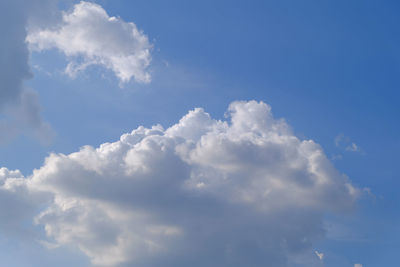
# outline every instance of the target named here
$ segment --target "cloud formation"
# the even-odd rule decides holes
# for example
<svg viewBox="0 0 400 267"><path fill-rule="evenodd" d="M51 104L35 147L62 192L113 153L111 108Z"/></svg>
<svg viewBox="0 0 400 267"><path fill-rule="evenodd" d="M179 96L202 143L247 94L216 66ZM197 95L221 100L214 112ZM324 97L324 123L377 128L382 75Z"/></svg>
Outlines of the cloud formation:
<svg viewBox="0 0 400 267"><path fill-rule="evenodd" d="M82 1L74 6L72 10L63 14L62 22L58 26L49 28L39 28L32 29L26 39L32 50L42 51L47 49L56 48L62 52L68 57L69 63L65 70L70 76L74 76L79 72L91 65L100 65L108 69L112 70L122 83L128 82L132 77L136 82L145 83L150 82L151 77L147 69L151 60L151 56L150 51L152 47L146 35L136 27L134 23L130 22L126 22L119 18L115 17L110 17L102 7L94 3Z"/></svg>
<svg viewBox="0 0 400 267"><path fill-rule="evenodd" d="M28 132L34 136L43 144L50 144L55 134L49 123L43 120L41 116L41 107L39 103L39 96L35 90L28 88L24 88L20 93L19 97L3 111L7 119L0 120L0 142L7 142L20 133Z"/></svg>
<svg viewBox="0 0 400 267"><path fill-rule="evenodd" d="M362 152L360 148L356 143L352 142L350 138L342 134L340 134L335 137L335 143L336 147L343 148L347 151L354 152Z"/></svg>
<svg viewBox="0 0 400 267"><path fill-rule="evenodd" d="M324 258L324 253L323 253L316 251L315 252L316 256L322 261Z"/></svg>
<svg viewBox="0 0 400 267"><path fill-rule="evenodd" d="M25 87L24 82L31 77L30 68L28 63L29 57L29 52L25 41L27 24L29 20L36 20L38 7L39 5L42 12L49 10L55 1L43 0L35 0L31 1L21 0L13 1L0 1L0 31L2 34L2 41L0 45L0 143L10 140L18 134L26 130L33 131L41 139L47 139L52 133L50 127L40 116L40 107L37 95L33 90Z"/></svg>
<svg viewBox="0 0 400 267"><path fill-rule="evenodd" d="M97 148L86 146L71 155L51 154L40 169L34 170L32 175L24 179L18 171L11 172L2 168L0 197L5 194L23 198L32 197L36 201L41 200L42 211L34 216L35 224L43 226L49 239L46 244L50 246L69 245L75 246L88 256L93 264L108 266L130 266L134 263L140 266L216 266L256 266L265 265L283 267L296 260L298 255L308 254L319 264L311 244L324 236L323 217L326 213L347 211L351 209L359 193L358 189L352 186L346 177L335 170L319 145L310 140L298 140L284 120L274 120L269 106L261 102L252 101L248 102L234 102L228 107L229 121L215 120L201 108L193 109L176 124L166 129L158 125L149 128L139 127L130 133L122 135L119 141L103 144Z"/></svg>
<svg viewBox="0 0 400 267"><path fill-rule="evenodd" d="M23 10L18 7L20 1L0 1L0 28L3 36L1 44L0 55L0 69L1 67L0 76L1 85L0 90L0 107L3 108L5 104L9 101L17 99L22 90L22 84L24 80L30 77L30 73L28 63L28 50L24 44L25 34L25 24L27 19ZM9 21L13 21L14 27L9 27Z"/></svg>

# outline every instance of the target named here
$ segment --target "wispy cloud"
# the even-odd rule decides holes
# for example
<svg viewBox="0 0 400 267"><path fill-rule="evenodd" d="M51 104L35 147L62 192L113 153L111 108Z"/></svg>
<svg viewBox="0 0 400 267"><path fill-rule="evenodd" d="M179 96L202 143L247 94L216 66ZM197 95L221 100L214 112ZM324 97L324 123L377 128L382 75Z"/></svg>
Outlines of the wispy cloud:
<svg viewBox="0 0 400 267"><path fill-rule="evenodd" d="M361 148L355 143L356 142L351 141L350 137L344 135L344 134L340 134L336 136L334 141L336 146L336 147L344 149L347 151L352 152L362 152Z"/></svg>
<svg viewBox="0 0 400 267"><path fill-rule="evenodd" d="M315 252L315 253L320 260L322 261L324 258L324 254L320 252L316 251Z"/></svg>
<svg viewBox="0 0 400 267"><path fill-rule="evenodd" d="M360 152L360 148L356 144L352 142L351 144L346 147L347 152L348 151L355 152Z"/></svg>

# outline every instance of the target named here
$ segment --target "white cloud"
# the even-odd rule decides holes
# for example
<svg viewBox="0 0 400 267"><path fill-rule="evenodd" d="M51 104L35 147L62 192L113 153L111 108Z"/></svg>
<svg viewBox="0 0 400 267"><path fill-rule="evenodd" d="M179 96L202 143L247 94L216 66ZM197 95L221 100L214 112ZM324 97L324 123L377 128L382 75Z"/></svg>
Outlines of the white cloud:
<svg viewBox="0 0 400 267"><path fill-rule="evenodd" d="M335 137L335 143L336 147L343 148L347 151L354 152L361 152L361 150L359 146L356 143L352 142L350 138L342 134L340 134Z"/></svg>
<svg viewBox="0 0 400 267"><path fill-rule="evenodd" d="M360 151L360 149L356 144L352 142L351 144L346 147L346 149L347 151L358 152Z"/></svg>
<svg viewBox="0 0 400 267"><path fill-rule="evenodd" d="M320 252L316 251L315 252L316 256L322 261L324 258L324 254Z"/></svg>
<svg viewBox="0 0 400 267"><path fill-rule="evenodd" d="M145 83L150 82L151 78L147 68L149 66L151 59L150 51L152 47L146 35L136 27L135 23L129 22L125 22L121 19L116 17L110 17L102 7L94 3L86 2L83 1L73 7L72 11L63 13L62 23L56 27L44 29L32 29L29 33L26 39L30 45L31 49L40 51L53 48L57 48L61 51L68 57L69 63L66 69L66 73L72 76L92 65L100 65L112 70L122 83L127 82L133 77L137 82Z"/></svg>
<svg viewBox="0 0 400 267"><path fill-rule="evenodd" d="M354 264L354 267L363 267L363 265L361 264Z"/></svg>
<svg viewBox="0 0 400 267"><path fill-rule="evenodd" d="M316 261L312 243L324 236L323 219L325 213L346 211L351 209L359 191L351 185L347 178L336 171L327 158L319 145L310 140L302 141L295 137L284 120L274 120L269 106L261 102L233 102L229 107L230 121L213 120L202 108L191 111L172 127L165 129L158 125L151 128L140 127L128 134L122 135L119 141L104 144L97 148L86 146L69 155L51 154L40 169L35 170L29 178L2 178L4 191L10 188L26 188L32 197L44 199L41 205L42 211L35 216L35 224L43 225L49 240L43 242L52 246L75 245L90 258L93 264L115 266L119 264L135 264L142 266L194 266L259 266L266 263L275 267L285 266L299 255L309 254ZM19 171L4 176L20 176Z"/></svg>

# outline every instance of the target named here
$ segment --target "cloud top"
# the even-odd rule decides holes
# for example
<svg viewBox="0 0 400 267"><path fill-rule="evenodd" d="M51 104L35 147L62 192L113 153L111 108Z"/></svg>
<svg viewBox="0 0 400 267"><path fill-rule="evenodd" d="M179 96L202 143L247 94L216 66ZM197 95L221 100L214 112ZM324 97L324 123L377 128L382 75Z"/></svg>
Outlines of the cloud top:
<svg viewBox="0 0 400 267"><path fill-rule="evenodd" d="M135 82L146 83L150 82L151 77L147 69L151 61L151 56L150 51L152 47L146 35L132 22L126 22L119 18L115 17L110 17L102 7L94 3L82 1L74 6L72 10L63 14L62 23L56 27L44 29L35 29L28 33L26 40L30 45L30 49L40 51L55 48L61 51L68 57L69 63L66 69L66 73L72 76L92 65L100 65L108 69L112 70L123 84L134 78Z"/></svg>
<svg viewBox="0 0 400 267"><path fill-rule="evenodd" d="M324 233L322 221L325 213L351 209L359 190L351 185L347 178L336 171L326 157L320 146L311 140L300 140L294 135L285 121L274 119L269 106L261 101L233 102L229 108L230 121L215 120L201 108L193 109L176 124L166 129L158 125L148 128L140 127L123 136L117 142L103 144L97 148L86 146L71 155L51 154L45 161L44 165L27 178L20 178L20 173L2 169L0 173L3 184L0 192L29 192L33 199L47 199L35 217L35 224L43 225L52 246L75 245L97 265L112 266L135 263L139 266L219 266L258 266L266 264L279 267L297 259L296 255L308 253L313 260L319 261L312 247L313 242L323 237Z"/></svg>

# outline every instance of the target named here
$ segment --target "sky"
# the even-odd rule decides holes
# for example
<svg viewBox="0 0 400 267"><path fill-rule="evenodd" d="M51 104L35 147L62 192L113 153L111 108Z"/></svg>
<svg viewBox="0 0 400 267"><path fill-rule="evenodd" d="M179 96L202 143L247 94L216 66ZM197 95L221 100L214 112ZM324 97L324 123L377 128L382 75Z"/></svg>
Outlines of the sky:
<svg viewBox="0 0 400 267"><path fill-rule="evenodd" d="M19 267L36 266L153 266L178 267L182 266L367 267L396 266L400 247L399 176L398 153L400 146L399 105L400 37L397 1L247 1L109 0L87 1L61 0L0 0L0 185L0 254L2 265Z"/></svg>

